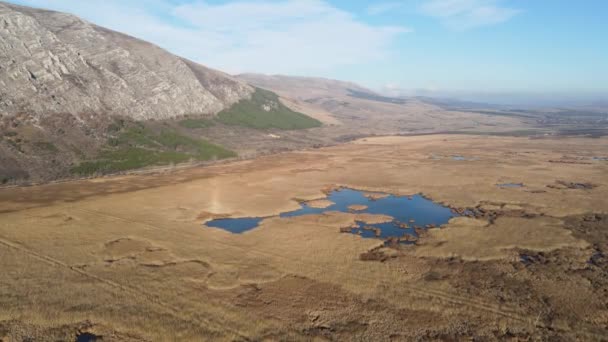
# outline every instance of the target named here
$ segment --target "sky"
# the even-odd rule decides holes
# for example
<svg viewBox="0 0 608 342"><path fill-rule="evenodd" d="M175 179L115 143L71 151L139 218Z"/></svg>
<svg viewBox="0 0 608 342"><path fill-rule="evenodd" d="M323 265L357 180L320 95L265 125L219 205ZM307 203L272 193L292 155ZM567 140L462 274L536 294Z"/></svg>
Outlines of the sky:
<svg viewBox="0 0 608 342"><path fill-rule="evenodd" d="M436 95L478 100L491 99L496 102L531 99L577 100L592 101L608 98L608 0L413 0L362 1L352 0L23 0L8 0L14 3L72 13L92 22L154 43L176 54L208 66L234 74L248 72L324 77L352 81L389 95Z"/></svg>

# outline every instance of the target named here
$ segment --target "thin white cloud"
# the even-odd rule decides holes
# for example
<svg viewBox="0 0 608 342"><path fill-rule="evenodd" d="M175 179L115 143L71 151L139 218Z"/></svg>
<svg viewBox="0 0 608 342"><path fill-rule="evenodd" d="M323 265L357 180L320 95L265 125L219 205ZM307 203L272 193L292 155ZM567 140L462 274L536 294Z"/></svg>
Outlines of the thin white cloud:
<svg viewBox="0 0 608 342"><path fill-rule="evenodd" d="M431 83L426 86L422 88L411 88L405 87L398 83L388 83L383 85L376 90L381 94L388 96L394 97L413 96L433 96L442 93L439 87Z"/></svg>
<svg viewBox="0 0 608 342"><path fill-rule="evenodd" d="M403 7L403 3L399 2L380 2L370 5L367 9L367 13L371 15L381 15L400 8Z"/></svg>
<svg viewBox="0 0 608 342"><path fill-rule="evenodd" d="M450 28L458 30L466 30L484 26L498 24L509 20L520 12L520 10L500 5L504 1L498 0L428 0L421 5L422 12L430 16L440 19L444 25Z"/></svg>
<svg viewBox="0 0 608 342"><path fill-rule="evenodd" d="M216 4L198 0L194 0L187 4L177 5L171 0L93 0L89 1L73 0L20 0L29 5L71 12L97 24L150 41L177 54L209 66L233 73L250 72L299 74L323 73L345 66L379 62L392 54L391 44L399 35L411 31L405 27L372 25L359 20L354 14L337 8L322 0L285 0L279 1L265 0L259 1L245 0Z"/></svg>

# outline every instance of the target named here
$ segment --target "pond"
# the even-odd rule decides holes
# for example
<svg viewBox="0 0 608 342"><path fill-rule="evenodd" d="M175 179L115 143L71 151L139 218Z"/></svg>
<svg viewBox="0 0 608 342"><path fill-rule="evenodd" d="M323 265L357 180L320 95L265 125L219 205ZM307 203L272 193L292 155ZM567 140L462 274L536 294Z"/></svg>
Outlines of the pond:
<svg viewBox="0 0 608 342"><path fill-rule="evenodd" d="M504 183L500 184L496 184L498 187L503 188L519 188L524 187L524 184L522 183Z"/></svg>
<svg viewBox="0 0 608 342"><path fill-rule="evenodd" d="M227 218L217 219L207 222L206 225L210 227L222 228L231 232L239 234L257 227L264 218L248 217L243 218Z"/></svg>
<svg viewBox="0 0 608 342"><path fill-rule="evenodd" d="M452 160L459 161L475 161L479 159L476 157L468 157L461 155L452 155L451 158Z"/></svg>
<svg viewBox="0 0 608 342"><path fill-rule="evenodd" d="M80 333L76 338L76 342L90 342L101 341L101 337L90 333Z"/></svg>
<svg viewBox="0 0 608 342"><path fill-rule="evenodd" d="M425 229L431 227L438 227L446 223L453 217L459 216L449 208L436 203L418 194L409 196L396 196L388 194L375 193L371 194L361 191L345 188L340 188L329 193L326 199L332 202L328 207L322 208L311 206L305 202L301 204L301 208L290 212L280 213L280 217L292 217L330 212L350 212L387 215L392 217L394 221L374 224L357 221L357 225L352 227L351 233L360 235L365 238L379 238L386 239L392 237L400 238L406 235L417 237L416 229ZM263 218L250 218L225 218L213 220L206 223L207 226L224 229L233 233L241 233L256 228Z"/></svg>

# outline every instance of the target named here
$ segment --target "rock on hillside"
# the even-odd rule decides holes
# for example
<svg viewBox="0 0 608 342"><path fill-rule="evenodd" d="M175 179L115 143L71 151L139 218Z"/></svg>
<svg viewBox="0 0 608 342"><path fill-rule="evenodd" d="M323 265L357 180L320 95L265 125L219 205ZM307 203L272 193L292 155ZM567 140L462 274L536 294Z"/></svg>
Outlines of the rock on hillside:
<svg viewBox="0 0 608 342"><path fill-rule="evenodd" d="M173 55L159 47L132 37L100 27L68 14L24 7L0 2L0 116L26 113L36 119L56 113L71 114L86 122L88 116L101 114L126 116L135 120L166 119L186 114L214 114L251 95L253 88L227 75Z"/></svg>

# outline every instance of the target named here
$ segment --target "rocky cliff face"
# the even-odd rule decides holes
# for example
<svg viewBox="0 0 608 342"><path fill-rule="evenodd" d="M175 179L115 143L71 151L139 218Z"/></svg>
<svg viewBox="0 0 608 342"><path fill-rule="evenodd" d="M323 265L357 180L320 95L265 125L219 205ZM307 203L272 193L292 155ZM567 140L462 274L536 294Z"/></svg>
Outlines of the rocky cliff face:
<svg viewBox="0 0 608 342"><path fill-rule="evenodd" d="M99 27L68 14L35 9L0 2L0 116L26 113L37 120L44 116L69 113L84 121L90 116L101 115L121 115L137 120L166 119L186 114L203 114L212 115L249 96L254 91L251 87L227 75L173 55L156 46L123 34Z"/></svg>

